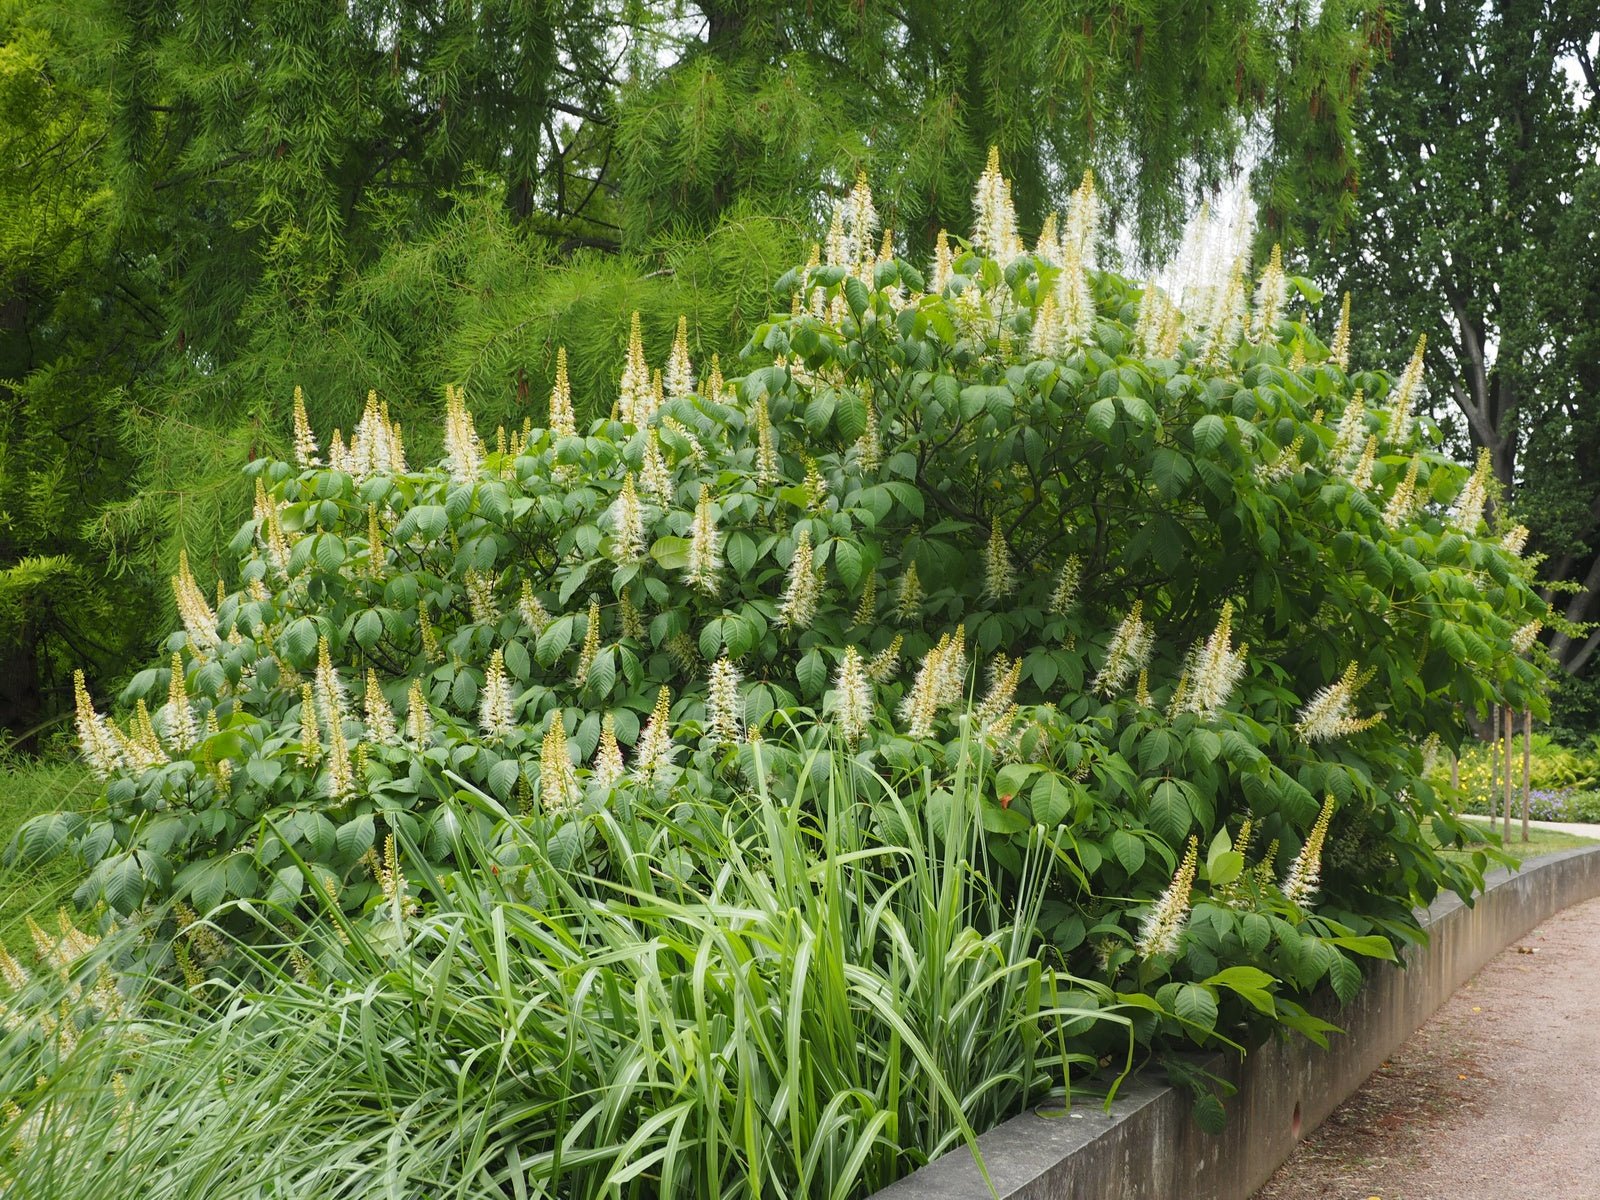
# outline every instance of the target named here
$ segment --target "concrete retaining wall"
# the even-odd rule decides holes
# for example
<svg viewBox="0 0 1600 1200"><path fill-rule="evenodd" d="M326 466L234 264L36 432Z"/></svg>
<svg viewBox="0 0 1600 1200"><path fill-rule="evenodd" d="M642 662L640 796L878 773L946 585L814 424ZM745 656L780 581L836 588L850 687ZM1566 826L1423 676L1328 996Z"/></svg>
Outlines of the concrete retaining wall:
<svg viewBox="0 0 1600 1200"><path fill-rule="evenodd" d="M875 1195L873 1200L973 1200L994 1195L1019 1200L1247 1200L1291 1153L1299 1137L1315 1128L1456 990L1499 952L1563 908L1600 896L1600 847L1570 851L1532 861L1519 873L1495 872L1471 909L1452 894L1435 902L1424 917L1430 944L1407 951L1405 969L1381 965L1349 1007L1327 1015L1344 1029L1325 1052L1303 1039L1269 1041L1238 1062L1218 1055L1207 1066L1238 1083L1238 1093L1227 1102L1228 1128L1216 1137L1199 1131L1190 1117L1190 1094L1152 1081L1135 1079L1107 1112L1094 1104L1076 1106L1067 1115L1022 1114L982 1136L978 1142L996 1191L986 1185L968 1148L957 1149Z"/></svg>

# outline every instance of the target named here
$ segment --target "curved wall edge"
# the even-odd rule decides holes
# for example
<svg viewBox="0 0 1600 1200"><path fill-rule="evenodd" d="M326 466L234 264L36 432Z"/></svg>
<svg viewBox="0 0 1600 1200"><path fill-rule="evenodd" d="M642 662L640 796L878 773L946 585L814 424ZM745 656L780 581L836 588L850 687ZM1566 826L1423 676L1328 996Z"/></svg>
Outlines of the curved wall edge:
<svg viewBox="0 0 1600 1200"><path fill-rule="evenodd" d="M1600 895L1600 845L1530 860L1519 872L1492 872L1471 908L1451 893L1432 904L1423 918L1429 944L1406 950L1404 970L1386 964L1369 974L1360 994L1345 1008L1322 1014L1342 1027L1325 1051L1302 1038L1272 1040L1243 1056L1208 1055L1204 1065L1235 1083L1239 1091L1227 1101L1228 1125L1220 1135L1205 1135L1190 1118L1190 1094L1148 1079L1133 1079L1108 1111L1096 1104L1076 1105L1066 1115L1025 1113L980 1136L979 1145L995 1189L991 1193L967 1147L956 1149L878 1193L870 1200L978 1200L995 1195L1013 1200L1247 1200L1289 1156L1301 1136L1314 1129L1457 990L1494 956L1559 911Z"/></svg>

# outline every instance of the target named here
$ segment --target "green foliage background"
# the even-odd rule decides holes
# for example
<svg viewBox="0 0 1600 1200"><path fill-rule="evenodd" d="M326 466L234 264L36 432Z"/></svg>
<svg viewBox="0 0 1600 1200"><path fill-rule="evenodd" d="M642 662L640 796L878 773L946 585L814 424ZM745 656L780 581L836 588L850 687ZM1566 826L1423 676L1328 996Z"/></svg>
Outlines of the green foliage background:
<svg viewBox="0 0 1600 1200"><path fill-rule="evenodd" d="M412 431L423 432L443 383L462 382L483 419L514 418L548 387L554 345L569 345L584 411L607 410L627 312L641 309L653 354L685 312L699 353L736 350L764 303L763 289L823 216L814 198L871 166L883 211L906 251L920 258L940 227L968 228L971 184L991 143L1005 151L1025 225L1036 226L1053 186L1095 164L1113 211L1155 243L1169 234L1195 192L1226 174L1254 121L1287 158L1306 164L1304 194L1326 202L1329 222L1349 207L1352 102L1389 25L1377 0L1304 6L1057 3L863 6L851 3L503 3L235 0L219 3L5 0L0 15L0 339L0 641L0 723L20 734L65 708L69 662L114 681L153 645L169 576L184 545L208 587L222 539L246 510L234 463L282 449L292 384L304 385L319 425L348 422L373 387Z"/></svg>

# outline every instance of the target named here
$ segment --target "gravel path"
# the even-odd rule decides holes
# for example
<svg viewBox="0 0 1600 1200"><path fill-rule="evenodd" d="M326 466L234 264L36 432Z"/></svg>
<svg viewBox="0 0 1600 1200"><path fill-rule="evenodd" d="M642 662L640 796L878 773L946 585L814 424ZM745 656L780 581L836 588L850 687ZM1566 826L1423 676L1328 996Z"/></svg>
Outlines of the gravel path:
<svg viewBox="0 0 1600 1200"><path fill-rule="evenodd" d="M1561 912L1489 963L1306 1141L1260 1192L1256 1200L1590 1200L1600 1197L1600 899Z"/></svg>

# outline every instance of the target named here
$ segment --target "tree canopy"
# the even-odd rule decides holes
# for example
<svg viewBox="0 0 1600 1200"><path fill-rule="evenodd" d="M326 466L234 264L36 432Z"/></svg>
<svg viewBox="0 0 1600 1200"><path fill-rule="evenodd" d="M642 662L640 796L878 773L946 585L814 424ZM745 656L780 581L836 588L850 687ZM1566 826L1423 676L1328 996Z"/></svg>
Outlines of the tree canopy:
<svg viewBox="0 0 1600 1200"><path fill-rule="evenodd" d="M1487 450L1505 502L1532 530L1531 548L1548 556L1543 575L1578 587L1557 597L1570 622L1592 621L1600 575L1600 329L1600 179L1595 40L1600 31L1592 5L1566 3L1461 5L1432 0L1407 9L1391 56L1375 73L1358 122L1361 166L1360 219L1318 255L1338 294L1351 292L1358 349L1400 366L1421 334L1435 415L1465 444ZM1568 672L1582 671L1600 647L1600 634L1565 627L1554 630L1549 647Z"/></svg>

